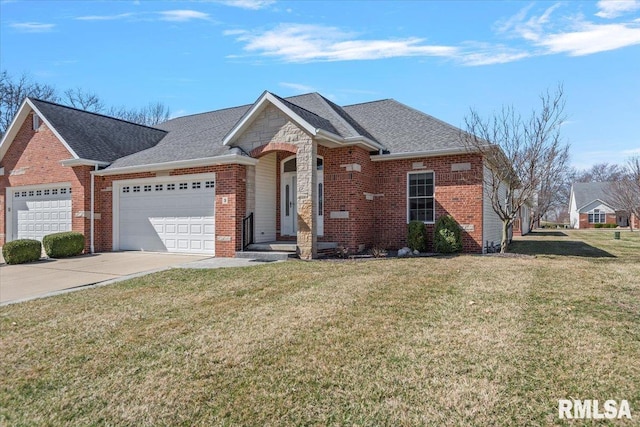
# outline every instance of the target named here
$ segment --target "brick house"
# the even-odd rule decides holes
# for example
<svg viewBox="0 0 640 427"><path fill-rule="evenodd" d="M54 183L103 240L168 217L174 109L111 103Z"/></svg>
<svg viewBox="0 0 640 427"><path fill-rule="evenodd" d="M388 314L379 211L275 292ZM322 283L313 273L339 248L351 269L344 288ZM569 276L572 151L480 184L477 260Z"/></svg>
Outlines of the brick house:
<svg viewBox="0 0 640 427"><path fill-rule="evenodd" d="M225 257L236 256L252 233L255 245L289 242L303 259L314 258L324 249L341 245L356 253L376 245L392 249L405 246L408 220L424 220L431 235L436 218L449 213L462 226L464 252L481 253L485 242L500 242L500 223L483 191L484 160L480 154L468 152L460 143L459 129L391 99L340 107L317 93L282 98L266 91L252 104L173 119L152 128L36 99L26 99L0 144L0 244L19 238L41 239L46 234L73 229L86 235L86 251L138 250L205 253Z"/></svg>
<svg viewBox="0 0 640 427"><path fill-rule="evenodd" d="M571 190L569 207L570 223L571 227L576 229L595 228L596 224L614 224L621 227L627 227L632 225L635 230L640 224L637 218L632 214L616 206L610 195L611 182L590 182L586 183L573 183Z"/></svg>

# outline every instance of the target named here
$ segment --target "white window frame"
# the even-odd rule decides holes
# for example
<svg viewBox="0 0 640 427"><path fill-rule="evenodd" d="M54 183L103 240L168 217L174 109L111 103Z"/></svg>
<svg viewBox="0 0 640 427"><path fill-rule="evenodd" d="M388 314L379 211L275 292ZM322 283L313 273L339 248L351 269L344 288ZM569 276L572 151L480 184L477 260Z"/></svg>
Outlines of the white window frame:
<svg viewBox="0 0 640 427"><path fill-rule="evenodd" d="M434 224L436 217L436 207L435 203L436 195L436 180L435 171L431 170L422 170L418 171L413 171L407 172L406 185L406 214L407 224L411 221L410 208L410 175L427 174L432 174L433 180L433 196L420 196L418 197L431 198L433 202L433 220L429 221L423 221L424 224Z"/></svg>
<svg viewBox="0 0 640 427"><path fill-rule="evenodd" d="M594 209L588 212L588 223L591 224L602 224L606 223L606 212L598 208L594 208ZM596 216L597 215L598 219L596 222Z"/></svg>

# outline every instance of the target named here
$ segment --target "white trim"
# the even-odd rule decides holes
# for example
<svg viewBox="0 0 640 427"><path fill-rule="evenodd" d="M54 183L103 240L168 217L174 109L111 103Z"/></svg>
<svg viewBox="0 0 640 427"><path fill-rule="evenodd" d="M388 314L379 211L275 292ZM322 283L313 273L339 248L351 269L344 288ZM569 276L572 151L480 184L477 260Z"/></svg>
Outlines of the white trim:
<svg viewBox="0 0 640 427"><path fill-rule="evenodd" d="M251 165L257 164L258 160L247 156L236 154L230 154L221 156L167 162L123 167L110 168L91 173L93 173L98 176L118 175L123 174L143 172L148 172L179 169L186 169L196 167L210 166L228 164Z"/></svg>
<svg viewBox="0 0 640 427"><path fill-rule="evenodd" d="M223 139L223 145L229 145L235 138L239 134L247 127L250 125L254 118L254 115L259 112L265 107L265 103L269 102L279 109L291 119L313 136L317 135L317 130L274 96L274 95L267 91L265 91L253 105L235 125Z"/></svg>
<svg viewBox="0 0 640 427"><path fill-rule="evenodd" d="M26 119L30 111L32 111L37 114L40 118L54 134L58 139L74 158L79 158L79 157L46 118L37 108L29 98L25 98L22 104L8 129L0 142L0 160L3 159L18 131Z"/></svg>
<svg viewBox="0 0 640 427"><path fill-rule="evenodd" d="M40 189L47 189L65 187L72 188L71 182L60 182L58 183L50 183L35 185L31 185L12 187L6 187L5 198L5 226L6 230L5 235L5 243L13 239L13 202L15 191L26 191ZM71 193L72 211L73 213L73 206L72 195Z"/></svg>
<svg viewBox="0 0 640 427"><path fill-rule="evenodd" d="M4 176L4 167L0 167L0 176Z"/></svg>
<svg viewBox="0 0 640 427"><path fill-rule="evenodd" d="M406 177L406 196L405 194L406 202L406 220L408 225L410 222L410 214L409 191L409 175L413 175L429 173L433 174L433 196L430 197L433 199L433 221L423 221L424 224L434 224L436 220L436 179L434 170L421 170L417 171L413 170L407 172ZM429 197L428 195L424 197Z"/></svg>
<svg viewBox="0 0 640 427"><path fill-rule="evenodd" d="M93 166L97 167L102 166L107 166L111 163L107 162L99 161L87 159L78 158L76 159L69 159L58 161L61 165L66 167L85 166Z"/></svg>
<svg viewBox="0 0 640 427"><path fill-rule="evenodd" d="M371 155L370 157L371 161L376 161L399 160L416 158L429 157L435 157L448 155L452 155L474 153L473 151L470 151L465 148L456 148L454 149L445 149L425 151L415 152L402 152L398 153L386 154Z"/></svg>
<svg viewBox="0 0 640 427"><path fill-rule="evenodd" d="M616 211L610 204L600 199L597 198L590 201L590 202L584 205L577 209L578 212L581 213L589 213L587 212L581 212L582 210L595 202L599 202L604 205L610 208L611 210Z"/></svg>
<svg viewBox="0 0 640 427"><path fill-rule="evenodd" d="M161 177L138 178L134 179L116 180L112 181L112 251L116 251L120 249L119 246L119 202L121 190L123 186L139 183L143 185L148 182L158 183L177 182L183 180L195 180L211 178L215 182L216 173L185 174ZM214 236L217 234L214 230ZM215 214L215 207L214 209L214 216Z"/></svg>

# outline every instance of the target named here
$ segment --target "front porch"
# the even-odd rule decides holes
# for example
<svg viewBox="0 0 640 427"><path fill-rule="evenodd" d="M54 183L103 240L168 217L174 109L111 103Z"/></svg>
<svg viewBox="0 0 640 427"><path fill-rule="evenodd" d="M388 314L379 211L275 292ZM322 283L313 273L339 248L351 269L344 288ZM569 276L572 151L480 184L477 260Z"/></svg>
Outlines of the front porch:
<svg viewBox="0 0 640 427"><path fill-rule="evenodd" d="M264 260L284 260L297 257L297 243L294 241L271 241L273 242L252 243L247 245L246 249L236 253L236 258L244 258ZM339 245L335 242L317 242L317 254L333 254Z"/></svg>

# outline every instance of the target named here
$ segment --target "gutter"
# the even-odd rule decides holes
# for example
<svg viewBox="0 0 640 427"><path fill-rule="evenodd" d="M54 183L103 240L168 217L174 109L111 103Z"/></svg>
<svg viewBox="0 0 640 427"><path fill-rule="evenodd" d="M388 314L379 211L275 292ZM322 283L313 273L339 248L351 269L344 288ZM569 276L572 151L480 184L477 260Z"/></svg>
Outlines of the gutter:
<svg viewBox="0 0 640 427"><path fill-rule="evenodd" d="M60 163L63 166L67 167L86 166L105 167L110 165L110 162L99 161L87 159L79 158L72 158L74 159L61 160Z"/></svg>
<svg viewBox="0 0 640 427"><path fill-rule="evenodd" d="M414 152L404 152L389 154L374 155L370 156L371 161L377 161L398 160L415 158L424 157L435 157L447 155L452 155L472 153L474 152L467 149L468 148L460 147L462 148L444 149L434 150Z"/></svg>
<svg viewBox="0 0 640 427"><path fill-rule="evenodd" d="M230 154L221 156L167 162L150 164L110 168L92 172L97 176L104 176L143 172L150 172L174 169L178 169L229 164L252 165L257 164L258 160L247 156L236 154Z"/></svg>

